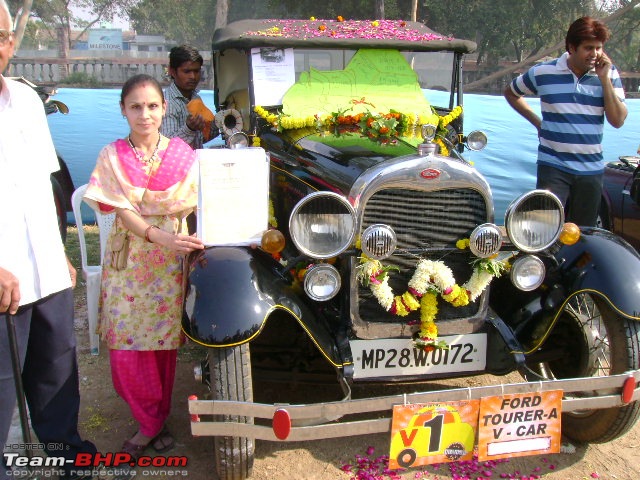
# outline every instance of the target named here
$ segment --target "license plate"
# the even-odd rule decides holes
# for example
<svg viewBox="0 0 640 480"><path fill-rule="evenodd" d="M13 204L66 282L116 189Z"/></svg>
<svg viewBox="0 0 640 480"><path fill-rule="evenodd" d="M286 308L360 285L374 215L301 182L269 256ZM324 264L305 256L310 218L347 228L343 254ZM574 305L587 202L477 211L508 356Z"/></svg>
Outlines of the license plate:
<svg viewBox="0 0 640 480"><path fill-rule="evenodd" d="M437 348L428 352L421 349L415 348L411 339L386 339L364 340L351 340L350 345L354 361L354 378L358 379L374 377L421 375L478 371L484 370L486 365L487 336L483 333L439 337L451 347L447 350Z"/></svg>

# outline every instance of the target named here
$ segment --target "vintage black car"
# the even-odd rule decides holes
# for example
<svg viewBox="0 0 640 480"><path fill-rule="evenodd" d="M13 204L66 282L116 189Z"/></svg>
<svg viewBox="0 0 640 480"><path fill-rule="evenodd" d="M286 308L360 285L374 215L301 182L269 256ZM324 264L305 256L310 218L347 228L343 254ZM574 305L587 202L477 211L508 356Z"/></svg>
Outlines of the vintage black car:
<svg viewBox="0 0 640 480"><path fill-rule="evenodd" d="M606 442L628 432L640 415L637 383L640 376L640 255L607 230L565 224L563 208L555 195L536 189L513 200L506 213L504 225L495 225L492 192L487 180L462 155L464 148L482 149L487 137L475 131L465 135L462 75L463 56L477 48L474 42L439 35L422 24L402 21L344 21L339 20L244 20L216 30L213 40L214 88L218 122L233 153L229 165L242 161L244 146L263 149L269 160L268 219L262 244L214 245L188 259L183 331L204 350L197 376L211 388L209 396L189 401L193 435L214 437L215 468L221 479L243 479L251 474L255 440L306 440L389 431L392 405L474 399L489 395L562 390L562 433L577 442ZM434 379L521 372L523 383L432 392L430 384ZM317 382L313 404L298 405L287 387L296 382ZM413 465L417 452L408 448L392 460L405 467ZM401 393L380 396L377 385L401 384ZM283 388L261 391L261 381L283 381ZM352 398L354 388L371 394Z"/></svg>
<svg viewBox="0 0 640 480"><path fill-rule="evenodd" d="M621 156L618 161L610 162L605 167L603 186L603 196L601 202L599 219L601 227L611 231L622 237L637 249L640 249L640 204L631 197L631 193L634 177L640 161L640 157L634 156Z"/></svg>

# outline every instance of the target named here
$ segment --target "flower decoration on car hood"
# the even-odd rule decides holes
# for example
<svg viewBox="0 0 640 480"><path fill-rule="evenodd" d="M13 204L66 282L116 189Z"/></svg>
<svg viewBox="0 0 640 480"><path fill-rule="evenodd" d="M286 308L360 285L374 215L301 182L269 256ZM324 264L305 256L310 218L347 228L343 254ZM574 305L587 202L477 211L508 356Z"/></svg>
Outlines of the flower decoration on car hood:
<svg viewBox="0 0 640 480"><path fill-rule="evenodd" d="M420 310L420 326L414 337L416 347L427 349L440 348L448 348L447 344L438 338L438 330L435 322L438 311L437 302L439 297L455 307L461 307L475 301L486 289L494 277L498 277L509 268L508 260L486 259L479 259L474 262L472 275L463 285L458 284L450 268L441 260L436 261L424 259L419 260L405 292L397 296L388 283L390 271L400 270L394 265L383 265L380 261L368 258L363 254L361 258L357 276L361 284L368 287L381 306L391 314L404 317L413 311ZM468 248L468 239L459 241L455 244L460 249Z"/></svg>

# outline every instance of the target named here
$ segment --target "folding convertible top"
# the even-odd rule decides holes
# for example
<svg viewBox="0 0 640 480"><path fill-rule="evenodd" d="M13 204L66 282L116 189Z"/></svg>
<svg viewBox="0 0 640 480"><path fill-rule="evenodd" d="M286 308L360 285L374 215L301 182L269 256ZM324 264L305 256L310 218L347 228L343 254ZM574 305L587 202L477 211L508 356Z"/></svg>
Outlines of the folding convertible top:
<svg viewBox="0 0 640 480"><path fill-rule="evenodd" d="M475 42L445 36L435 32L422 23L399 20L330 20L250 19L233 22L215 31L212 43L212 51L220 51L231 48L242 49L256 47L346 49L373 48L385 48L409 51L452 51L462 53L470 53L476 50L477 46Z"/></svg>

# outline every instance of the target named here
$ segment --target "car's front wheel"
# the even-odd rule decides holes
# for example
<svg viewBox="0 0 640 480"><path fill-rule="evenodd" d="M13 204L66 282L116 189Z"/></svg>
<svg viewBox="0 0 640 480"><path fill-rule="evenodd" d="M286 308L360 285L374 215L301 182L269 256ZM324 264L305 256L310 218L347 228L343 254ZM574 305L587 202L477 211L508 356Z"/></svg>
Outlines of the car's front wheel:
<svg viewBox="0 0 640 480"><path fill-rule="evenodd" d="M528 371L523 374L530 382L542 379L560 379L584 377L594 377L614 375L638 368L640 360L640 322L630 320L617 314L602 297L586 293L579 293L570 298L549 336L535 356L546 360L527 363ZM599 443L608 442L626 433L636 422L640 415L640 402L634 402L624 406L597 410L580 411L563 413L562 420L562 434L576 441Z"/></svg>
<svg viewBox="0 0 640 480"><path fill-rule="evenodd" d="M208 354L209 358L210 380L213 400L253 401L253 394L250 352L248 343L234 347L228 348L210 348ZM251 476L254 456L254 439L242 437L214 437L214 452L218 477L222 480L243 480ZM222 418L225 422L254 423L252 418L241 416L225 416Z"/></svg>

